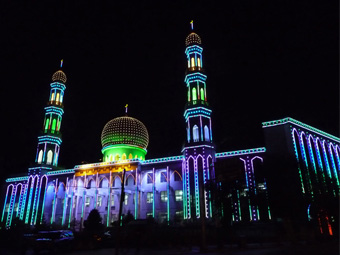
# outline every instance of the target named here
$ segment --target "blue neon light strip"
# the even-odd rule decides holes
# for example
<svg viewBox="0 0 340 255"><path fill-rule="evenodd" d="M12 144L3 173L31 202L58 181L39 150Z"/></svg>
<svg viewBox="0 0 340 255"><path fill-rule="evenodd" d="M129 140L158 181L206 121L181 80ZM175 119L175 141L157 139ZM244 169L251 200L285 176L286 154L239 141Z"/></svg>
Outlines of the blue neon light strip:
<svg viewBox="0 0 340 255"><path fill-rule="evenodd" d="M289 117L283 119L265 122L262 123L262 127L264 128L273 126L282 125L288 123L290 123L299 126L308 130L319 134L324 136L337 142L340 142L340 138L337 137L320 130L311 126L294 119Z"/></svg>
<svg viewBox="0 0 340 255"><path fill-rule="evenodd" d="M191 46L190 46L186 48L185 53L187 55L193 53L198 53L202 54L203 50L203 48L199 46L195 45Z"/></svg>
<svg viewBox="0 0 340 255"><path fill-rule="evenodd" d="M50 84L51 88L58 88L64 91L66 88L66 86L62 83L56 82L54 82Z"/></svg>
<svg viewBox="0 0 340 255"><path fill-rule="evenodd" d="M67 169L63 170L60 170L48 172L47 173L48 176L54 175L67 174L75 173L75 170L73 169Z"/></svg>
<svg viewBox="0 0 340 255"><path fill-rule="evenodd" d="M55 113L61 116L61 115L65 114L64 113L63 109L58 107L52 106L48 106L43 109L45 109L45 113L47 114L51 113Z"/></svg>
<svg viewBox="0 0 340 255"><path fill-rule="evenodd" d="M197 114L202 114L208 116L210 116L212 111L209 109L202 107L196 107L194 108L186 109L183 115L185 118L186 119L190 116L190 117L194 117L190 115L200 116L200 115Z"/></svg>
<svg viewBox="0 0 340 255"><path fill-rule="evenodd" d="M197 81L201 81L205 82L207 78L207 76L201 73L197 72L195 73L194 73L186 75L184 82L188 84L187 85L191 82Z"/></svg>
<svg viewBox="0 0 340 255"><path fill-rule="evenodd" d="M217 158L221 158L234 156L241 155L251 154L258 153L264 153L266 151L265 147L261 147L259 148L249 149L234 151L228 152L216 153L215 156Z"/></svg>
<svg viewBox="0 0 340 255"><path fill-rule="evenodd" d="M55 143L59 145L61 145L62 141L60 138L52 136L44 135L46 136L40 136L38 137L38 141L39 143L50 142Z"/></svg>
<svg viewBox="0 0 340 255"><path fill-rule="evenodd" d="M184 156L180 155L182 156L176 156L161 158L153 159L142 161L143 166L145 164L147 164L158 163L174 161L180 161L184 159Z"/></svg>

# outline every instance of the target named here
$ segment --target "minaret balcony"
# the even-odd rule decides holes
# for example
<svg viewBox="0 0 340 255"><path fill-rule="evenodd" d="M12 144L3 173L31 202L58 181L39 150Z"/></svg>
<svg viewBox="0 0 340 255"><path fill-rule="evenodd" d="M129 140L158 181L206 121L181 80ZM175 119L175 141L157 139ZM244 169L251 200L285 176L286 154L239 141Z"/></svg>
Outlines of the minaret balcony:
<svg viewBox="0 0 340 255"><path fill-rule="evenodd" d="M205 106L209 106L209 103L207 101L201 100L194 100L187 103L188 108L189 107L194 106L204 105Z"/></svg>
<svg viewBox="0 0 340 255"><path fill-rule="evenodd" d="M47 105L52 106L57 106L63 108L64 108L64 107L63 103L62 103L58 101L49 101L48 100Z"/></svg>
<svg viewBox="0 0 340 255"><path fill-rule="evenodd" d="M62 135L60 131L56 131L56 130L52 132L51 130L44 130L42 133L45 135L50 135L55 137L62 138Z"/></svg>

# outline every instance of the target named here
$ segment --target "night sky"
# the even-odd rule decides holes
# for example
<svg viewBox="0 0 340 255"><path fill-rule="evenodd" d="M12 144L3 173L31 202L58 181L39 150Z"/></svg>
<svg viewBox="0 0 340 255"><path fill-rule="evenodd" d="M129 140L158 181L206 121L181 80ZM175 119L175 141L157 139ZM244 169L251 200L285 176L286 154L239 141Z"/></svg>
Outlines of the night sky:
<svg viewBox="0 0 340 255"><path fill-rule="evenodd" d="M339 36L338 1L243 1L237 0L205 3L198 1L162 1L157 5L139 2L97 1L80 1L50 1L46 4L11 1L5 1L0 4L0 20L1 124L1 135L0 171L2 178L14 174L27 172L27 168L34 162L38 136L42 126L45 107L49 97L51 77L59 68L60 60L64 59L63 70L67 76L64 104L64 114L61 129L63 136L59 166L70 168L82 162L98 162L101 157L100 135L104 125L113 118L124 115L124 105L129 103L129 115L138 119L146 125L150 137L147 158L173 156L180 155L185 137L185 124L183 115L186 98L186 88L184 80L186 66L185 39L190 31L190 21L194 19L194 30L201 36L203 44L203 62L207 79L208 100L213 110L213 136L218 152L252 148L265 146L262 134L262 122L291 117L339 137Z"/></svg>

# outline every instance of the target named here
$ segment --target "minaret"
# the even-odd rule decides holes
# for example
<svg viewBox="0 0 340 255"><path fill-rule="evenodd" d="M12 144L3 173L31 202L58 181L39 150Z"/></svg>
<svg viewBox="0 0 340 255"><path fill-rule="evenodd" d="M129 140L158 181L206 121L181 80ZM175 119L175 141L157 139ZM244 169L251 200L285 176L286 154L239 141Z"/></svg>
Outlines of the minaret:
<svg viewBox="0 0 340 255"><path fill-rule="evenodd" d="M62 142L60 130L62 120L63 110L63 106L64 92L66 88L65 84L67 79L65 73L61 70L57 70L52 76L52 80L50 92L49 100L45 108L45 115L42 130L44 134L38 137L38 143L35 161L37 165L44 165L48 167L57 167L60 150L60 146ZM62 61L61 66L62 68Z"/></svg>
<svg viewBox="0 0 340 255"><path fill-rule="evenodd" d="M213 163L215 160L215 147L212 138L211 110L207 100L207 90L206 81L207 77L204 73L203 62L203 50L200 36L193 31L193 22L191 22L191 32L187 37L185 41L186 47L185 53L187 58L187 69L185 78L185 82L187 89L187 101L184 113L185 123L186 121L187 138L183 152L185 157L184 168L184 191L186 208L184 208L184 217L188 219L191 218L199 218L203 213L207 218L212 216L210 199L209 198L210 194L204 189L204 184L208 180L214 178L214 172Z"/></svg>

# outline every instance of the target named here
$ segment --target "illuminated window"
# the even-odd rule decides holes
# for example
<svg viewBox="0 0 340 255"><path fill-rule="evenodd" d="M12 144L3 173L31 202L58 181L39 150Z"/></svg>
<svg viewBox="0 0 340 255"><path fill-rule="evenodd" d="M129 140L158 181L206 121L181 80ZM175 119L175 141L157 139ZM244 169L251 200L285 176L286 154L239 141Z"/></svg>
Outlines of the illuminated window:
<svg viewBox="0 0 340 255"><path fill-rule="evenodd" d="M196 125L194 125L193 130L193 140L194 142L198 142L199 140L199 135L198 126Z"/></svg>
<svg viewBox="0 0 340 255"><path fill-rule="evenodd" d="M47 154L47 162L45 163L50 164L52 163L53 154L52 150L49 150Z"/></svg>
<svg viewBox="0 0 340 255"><path fill-rule="evenodd" d="M188 60L188 68L190 68L190 60Z"/></svg>
<svg viewBox="0 0 340 255"><path fill-rule="evenodd" d="M47 117L45 125L45 133L48 129L49 123L49 119Z"/></svg>
<svg viewBox="0 0 340 255"><path fill-rule="evenodd" d="M188 100L190 103L190 88L188 91Z"/></svg>
<svg viewBox="0 0 340 255"><path fill-rule="evenodd" d="M132 159L133 157L131 153L129 155L129 159Z"/></svg>
<svg viewBox="0 0 340 255"><path fill-rule="evenodd" d="M114 195L111 195L111 206L114 206Z"/></svg>
<svg viewBox="0 0 340 255"><path fill-rule="evenodd" d="M200 58L197 58L198 66L199 67L201 67Z"/></svg>
<svg viewBox="0 0 340 255"><path fill-rule="evenodd" d="M195 66L195 62L194 58L191 58L191 67L193 68Z"/></svg>
<svg viewBox="0 0 340 255"><path fill-rule="evenodd" d="M51 101L54 101L54 91L51 95Z"/></svg>
<svg viewBox="0 0 340 255"><path fill-rule="evenodd" d="M152 192L148 192L147 195L147 201L145 202L149 203L152 203L153 201L153 193Z"/></svg>
<svg viewBox="0 0 340 255"><path fill-rule="evenodd" d="M40 150L38 156L38 163L41 163L42 162L43 154L43 150Z"/></svg>
<svg viewBox="0 0 340 255"><path fill-rule="evenodd" d="M135 155L135 159L138 159L138 155Z"/></svg>
<svg viewBox="0 0 340 255"><path fill-rule="evenodd" d="M102 205L102 196L98 196L97 199L97 207L101 207Z"/></svg>
<svg viewBox="0 0 340 255"><path fill-rule="evenodd" d="M90 206L90 197L86 197L85 202L85 206L88 207Z"/></svg>
<svg viewBox="0 0 340 255"><path fill-rule="evenodd" d="M183 191L181 190L175 190L175 200L176 202L183 201Z"/></svg>
<svg viewBox="0 0 340 255"><path fill-rule="evenodd" d="M205 141L210 141L209 130L209 129L206 124L204 127L204 133Z"/></svg>
<svg viewBox="0 0 340 255"><path fill-rule="evenodd" d="M120 155L116 154L115 159L115 161L118 161L119 160L119 156Z"/></svg>
<svg viewBox="0 0 340 255"><path fill-rule="evenodd" d="M192 90L192 100L195 101L197 100L197 96L196 89L195 86Z"/></svg>
<svg viewBox="0 0 340 255"><path fill-rule="evenodd" d="M200 94L201 100L205 101L203 100L205 100L204 94L204 90L202 87L200 90Z"/></svg>
<svg viewBox="0 0 340 255"><path fill-rule="evenodd" d="M53 119L52 124L51 132L54 133L56 128L56 119Z"/></svg>
<svg viewBox="0 0 340 255"><path fill-rule="evenodd" d="M125 194L124 200L124 204L127 205L128 203L128 194Z"/></svg>
<svg viewBox="0 0 340 255"><path fill-rule="evenodd" d="M127 154L123 153L122 158L122 160L126 160L126 155Z"/></svg>
<svg viewBox="0 0 340 255"><path fill-rule="evenodd" d="M59 102L60 97L60 93L57 93L56 96L56 101Z"/></svg>
<svg viewBox="0 0 340 255"><path fill-rule="evenodd" d="M183 211L176 211L175 213L175 217L179 219L183 219Z"/></svg>
<svg viewBox="0 0 340 255"><path fill-rule="evenodd" d="M167 191L161 191L161 202L167 202L167 198L168 200L167 195Z"/></svg>
<svg viewBox="0 0 340 255"><path fill-rule="evenodd" d="M63 99L63 94L61 94L60 97L60 103L62 103Z"/></svg>

